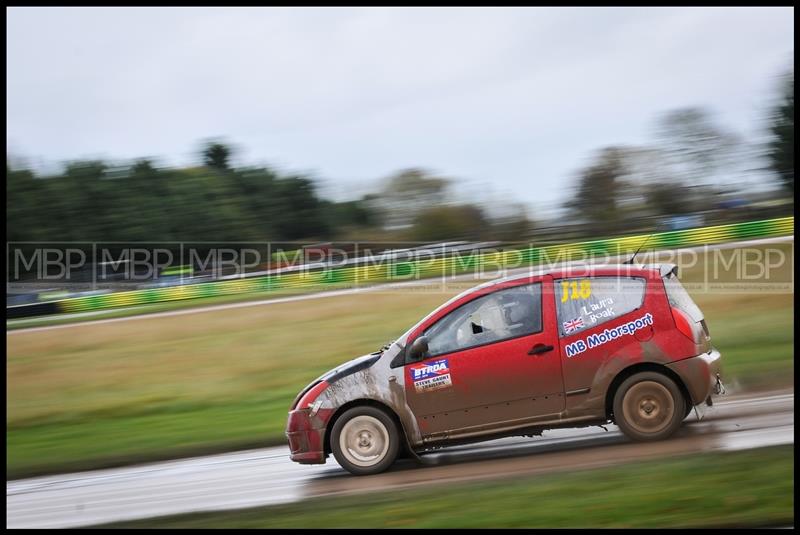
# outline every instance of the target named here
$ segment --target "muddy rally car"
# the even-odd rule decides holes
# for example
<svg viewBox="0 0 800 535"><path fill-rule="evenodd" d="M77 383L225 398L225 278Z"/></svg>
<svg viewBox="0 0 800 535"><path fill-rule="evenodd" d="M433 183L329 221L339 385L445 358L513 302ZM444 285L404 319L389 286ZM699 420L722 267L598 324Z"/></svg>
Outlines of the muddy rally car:
<svg viewBox="0 0 800 535"><path fill-rule="evenodd" d="M375 474L388 468L399 455L416 455L448 445L516 435L534 435L558 427L580 427L614 423L631 439L641 441L663 440L675 432L694 407L712 403L711 396L721 392L720 353L713 348L703 314L680 283L674 264L641 266L623 265L555 269L499 279L473 288L444 303L384 349L347 362L312 382L298 394L289 412L286 432L293 462L323 464L331 452L341 466L355 475Z"/></svg>

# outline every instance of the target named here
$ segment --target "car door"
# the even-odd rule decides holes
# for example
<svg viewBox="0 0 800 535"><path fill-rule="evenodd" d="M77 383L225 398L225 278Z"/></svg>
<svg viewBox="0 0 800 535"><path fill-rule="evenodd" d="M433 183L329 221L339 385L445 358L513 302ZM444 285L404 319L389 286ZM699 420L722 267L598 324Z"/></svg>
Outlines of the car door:
<svg viewBox="0 0 800 535"><path fill-rule="evenodd" d="M559 412L564 408L564 392L551 277L540 277L531 280L515 281L461 304L417 333L429 339L429 349L423 360L404 366L407 401L416 418L423 437L431 439L470 435L516 427Z"/></svg>

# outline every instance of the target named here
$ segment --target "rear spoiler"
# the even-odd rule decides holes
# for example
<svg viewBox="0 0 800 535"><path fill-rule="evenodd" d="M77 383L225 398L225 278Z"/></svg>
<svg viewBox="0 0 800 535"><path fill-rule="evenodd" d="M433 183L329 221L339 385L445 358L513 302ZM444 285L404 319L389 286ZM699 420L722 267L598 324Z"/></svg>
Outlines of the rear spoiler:
<svg viewBox="0 0 800 535"><path fill-rule="evenodd" d="M660 274L663 279L671 274L678 278L678 265L670 263L660 265Z"/></svg>

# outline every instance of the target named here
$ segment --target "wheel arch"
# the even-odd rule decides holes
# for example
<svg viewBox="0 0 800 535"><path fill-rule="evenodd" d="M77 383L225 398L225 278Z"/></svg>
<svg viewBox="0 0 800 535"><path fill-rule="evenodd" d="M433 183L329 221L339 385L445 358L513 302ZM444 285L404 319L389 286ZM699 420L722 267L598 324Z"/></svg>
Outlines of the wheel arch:
<svg viewBox="0 0 800 535"><path fill-rule="evenodd" d="M609 421L613 421L613 408L614 398L619 387L625 380L635 374L642 372L653 372L660 373L671 379L675 382L684 398L688 412L694 405L690 395L688 389L679 375L668 367L660 364L649 362L634 364L622 370L615 376L606 392L605 405L605 410L606 416Z"/></svg>

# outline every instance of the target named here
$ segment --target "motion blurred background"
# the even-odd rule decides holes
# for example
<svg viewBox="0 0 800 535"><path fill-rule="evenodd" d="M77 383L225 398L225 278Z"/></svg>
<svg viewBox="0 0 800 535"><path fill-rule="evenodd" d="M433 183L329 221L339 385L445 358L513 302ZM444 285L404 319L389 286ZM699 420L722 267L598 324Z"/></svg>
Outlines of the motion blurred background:
<svg viewBox="0 0 800 535"><path fill-rule="evenodd" d="M705 245L701 238L682 242L690 230L779 220L781 232L745 234L751 239L793 235L794 152L793 8L15 8L7 8L7 260L12 268L7 275L7 476L13 479L284 443L285 412L297 391L331 366L378 348L462 288L442 284L427 292L392 291L110 323L102 320L272 297L272 288L185 294L162 301L157 293L100 302L99 297L167 287L206 287L232 277L258 281L275 274L343 265L325 254L336 249L358 264L362 258L388 265L426 251L439 255L504 251L673 233L675 247ZM390 525L394 513L407 526L778 525L793 523L792 448L775 446L709 465L709 481L731 473L721 484L683 489L674 465L652 476L676 492L667 511L642 502L635 513L623 504L641 489L592 502L599 512L580 519L565 513L521 514L497 489L482 488L499 506L474 518L451 515L447 496L426 496L430 514L424 518L374 503L370 525ZM793 240L748 246L763 259L776 249L787 261L760 278L786 283L779 289L697 291L693 296L705 313L735 389L746 392L793 388ZM258 261L225 270L219 257L201 266L182 257L136 278L120 267L125 248L182 250L187 244L260 250ZM68 276L28 255L42 244L63 251L72 246L90 258ZM285 511L191 520L199 525L265 525L284 514L288 525L309 526L309 517ZM625 487L639 472L628 467L593 477ZM685 280L707 281L709 257L688 268ZM515 493L554 493L524 479ZM747 277L729 266L717 281L736 283ZM281 287L282 295L326 290L326 286ZM711 497L719 507L691 508L686 495L701 503ZM334 525L350 525L346 515L324 517ZM108 258L97 255L97 243L114 250ZM749 494L732 481L749 477ZM338 502L331 510L369 506ZM97 277L109 262L115 276ZM629 253L641 239L617 251Z"/></svg>

